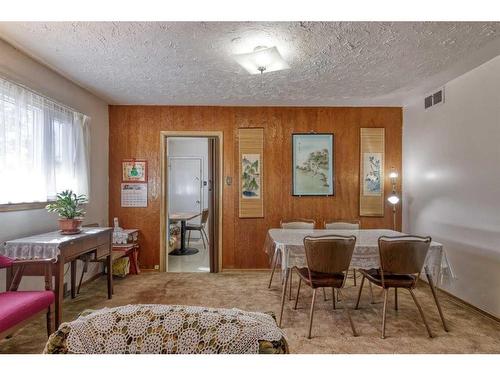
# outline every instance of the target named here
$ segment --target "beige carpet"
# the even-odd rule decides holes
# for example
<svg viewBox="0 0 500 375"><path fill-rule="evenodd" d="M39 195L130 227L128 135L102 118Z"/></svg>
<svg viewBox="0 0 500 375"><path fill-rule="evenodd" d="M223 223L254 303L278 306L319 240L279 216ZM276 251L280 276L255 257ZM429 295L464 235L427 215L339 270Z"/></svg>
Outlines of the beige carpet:
<svg viewBox="0 0 500 375"><path fill-rule="evenodd" d="M287 301L285 309L283 327L288 339L291 353L500 353L500 324L441 294L441 302L451 331L447 334L442 327L430 291L425 283L421 283L416 294L424 309L435 338L429 340L424 326L409 294L405 290L399 292L399 311L393 309L393 292L391 296L387 317L386 340L380 339L381 303L370 304L369 291L366 284L361 301L360 310L353 311L352 316L360 337L352 337L348 320L342 309L343 303L337 305L338 311L332 311L331 289L325 303L322 293L318 293L312 340L306 338L311 292L307 287L302 287L298 310L294 311L292 301ZM279 283L277 277L272 289L267 289L268 272L239 272L218 274L198 273L145 273L115 281L115 294L112 300L106 300L106 283L104 277L82 287L81 294L74 300L65 300L63 320L72 320L81 310L138 303L179 304L219 307L235 307L246 310L279 312L280 300ZM39 317L20 330L12 338L0 341L0 353L41 353L46 342L44 316ZM345 292L351 308L358 289L350 285ZM377 288L376 297L380 294Z"/></svg>

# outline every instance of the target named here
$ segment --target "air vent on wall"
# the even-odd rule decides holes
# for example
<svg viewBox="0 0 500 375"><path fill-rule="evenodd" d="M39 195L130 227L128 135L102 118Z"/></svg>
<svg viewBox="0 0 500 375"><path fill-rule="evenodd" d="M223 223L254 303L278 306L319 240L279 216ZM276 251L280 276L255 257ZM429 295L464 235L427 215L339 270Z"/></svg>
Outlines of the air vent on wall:
<svg viewBox="0 0 500 375"><path fill-rule="evenodd" d="M424 108L427 109L438 104L440 104L444 103L444 88L442 88L442 89L430 95L425 97L424 102Z"/></svg>

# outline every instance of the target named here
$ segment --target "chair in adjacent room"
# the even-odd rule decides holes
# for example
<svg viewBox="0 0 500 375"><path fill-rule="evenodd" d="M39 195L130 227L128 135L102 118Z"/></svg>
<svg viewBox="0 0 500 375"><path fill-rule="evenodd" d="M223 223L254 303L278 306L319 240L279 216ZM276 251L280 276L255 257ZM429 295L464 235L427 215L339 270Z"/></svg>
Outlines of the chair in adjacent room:
<svg viewBox="0 0 500 375"><path fill-rule="evenodd" d="M7 292L0 292L0 340L11 335L30 319L45 311L46 313L46 326L48 337L53 331L53 310L52 306L55 300L55 296L52 290L52 260L14 260L0 255L0 269L16 266L10 285L7 285ZM25 267L30 264L41 265L45 266L45 291L19 291L17 290L22 278Z"/></svg>
<svg viewBox="0 0 500 375"><path fill-rule="evenodd" d="M288 219L280 221L280 227L283 229L314 229L315 225L315 220L311 219L302 219ZM272 260L271 269L272 269L268 286L268 288L271 288L273 278L276 268L280 261L281 255L278 249L275 249L274 254Z"/></svg>
<svg viewBox="0 0 500 375"><path fill-rule="evenodd" d="M190 224L186 225L186 231L189 231L188 240L188 247L190 240L192 231L199 231L200 233L201 238L203 242L204 249L207 249L207 245L209 244L209 241L205 228L208 221L209 215L209 210L205 208L202 212L200 224Z"/></svg>
<svg viewBox="0 0 500 375"><path fill-rule="evenodd" d="M316 292L318 288L332 288L335 296L335 289L337 289L337 293L344 287L356 240L355 236L328 235L315 237L308 236L304 238L304 245L307 263L307 267L295 267L291 270L298 274L299 278L299 283L294 308L296 310L302 281L313 289L312 302L311 300L308 334L307 338L311 338L312 325L313 321ZM354 325L346 304L344 308L350 323L353 335L357 336ZM333 309L336 309L335 297L333 299Z"/></svg>
<svg viewBox="0 0 500 375"><path fill-rule="evenodd" d="M406 236L391 237L383 236L379 238L380 269L358 270L362 274L362 278L355 309L358 308L362 290L365 279L374 284L383 288L384 294L384 301L382 319L382 333L381 337L385 339L386 314L389 288L394 288L395 292L395 309L398 310L398 289L407 289L409 292L420 314L429 336L432 338L433 336L422 309L413 291L415 288L425 261L432 237Z"/></svg>
<svg viewBox="0 0 500 375"><path fill-rule="evenodd" d="M326 229L337 230L356 230L360 229L360 224L359 220L352 220L354 221L346 220L335 221L331 220L333 221L325 221L324 224L324 228ZM352 270L353 276L353 280L354 286L357 286L357 277L356 270L354 269L350 269L351 272Z"/></svg>

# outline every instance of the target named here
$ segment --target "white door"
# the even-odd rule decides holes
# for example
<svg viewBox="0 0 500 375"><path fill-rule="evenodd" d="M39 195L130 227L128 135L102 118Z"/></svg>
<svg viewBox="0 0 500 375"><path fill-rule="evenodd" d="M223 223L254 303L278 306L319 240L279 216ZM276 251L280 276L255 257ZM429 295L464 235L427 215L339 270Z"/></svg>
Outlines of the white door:
<svg viewBox="0 0 500 375"><path fill-rule="evenodd" d="M169 175L168 187L169 197L168 205L170 213L179 212L193 212L200 213L202 210L202 204L203 200L202 193L202 158L180 157L168 157ZM196 217L192 222L198 223L200 219Z"/></svg>

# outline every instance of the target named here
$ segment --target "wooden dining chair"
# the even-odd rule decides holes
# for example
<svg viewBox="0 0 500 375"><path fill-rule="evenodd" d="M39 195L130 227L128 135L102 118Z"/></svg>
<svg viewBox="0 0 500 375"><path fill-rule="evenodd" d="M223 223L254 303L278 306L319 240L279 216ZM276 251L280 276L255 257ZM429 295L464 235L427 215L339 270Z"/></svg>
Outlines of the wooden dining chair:
<svg viewBox="0 0 500 375"><path fill-rule="evenodd" d="M307 263L307 267L293 267L292 271L295 271L299 277L299 283L294 308L296 310L302 281L313 289L309 320L308 337L310 340L313 320L316 292L318 288L330 288L339 290L344 287L356 240L355 236L328 235L315 237L308 236L304 238L304 245ZM354 337L357 335L352 319L346 305L344 309L348 317ZM333 309L336 309L335 298L333 298Z"/></svg>
<svg viewBox="0 0 500 375"><path fill-rule="evenodd" d="M360 228L360 221L358 220L328 220L324 222L324 229L339 230L359 230ZM354 286L357 286L357 278L356 269L352 269L348 270L352 272L352 275Z"/></svg>
<svg viewBox="0 0 500 375"><path fill-rule="evenodd" d="M76 297L76 295L80 293L80 291L85 273L87 273L89 264L91 262L93 255L92 253L87 253L80 256L76 259L71 262L70 267L71 265L70 275L71 295L72 299ZM76 268L77 260L83 261L83 266L78 285L75 292L76 275L77 267ZM99 227L99 223L90 223L82 225L84 227Z"/></svg>
<svg viewBox="0 0 500 375"><path fill-rule="evenodd" d="M365 279L374 284L383 288L384 294L384 300L382 320L382 333L381 337L385 339L386 312L389 288L394 288L395 292L395 309L398 310L398 297L397 293L399 288L408 290L420 314L429 336L432 338L433 336L424 314L423 310L416 297L413 290L415 288L425 261L431 241L431 237L407 236L388 237L384 235L378 239L380 260L380 269L358 270L362 275L361 282L355 309L358 308L362 290Z"/></svg>
<svg viewBox="0 0 500 375"><path fill-rule="evenodd" d="M190 240L192 231L199 231L203 243L204 249L207 249L207 244L208 246L209 241L205 228L206 225L208 221L209 215L209 210L207 209L203 209L200 224L190 224L186 225L186 231L189 231L188 240L188 247ZM206 242L205 244L205 240L206 238Z"/></svg>
<svg viewBox="0 0 500 375"><path fill-rule="evenodd" d="M286 219L280 221L280 227L283 229L314 229L316 222L312 219L302 219ZM279 258L281 262L281 254L276 248L272 260L271 269L272 269L268 286L268 289L271 288L272 281L276 268L279 263L277 258ZM291 292L291 287L290 290Z"/></svg>

